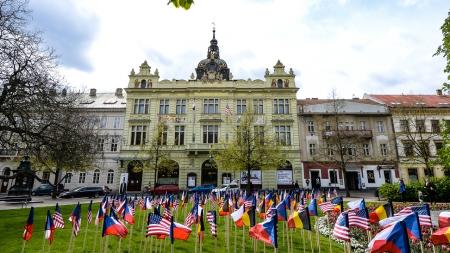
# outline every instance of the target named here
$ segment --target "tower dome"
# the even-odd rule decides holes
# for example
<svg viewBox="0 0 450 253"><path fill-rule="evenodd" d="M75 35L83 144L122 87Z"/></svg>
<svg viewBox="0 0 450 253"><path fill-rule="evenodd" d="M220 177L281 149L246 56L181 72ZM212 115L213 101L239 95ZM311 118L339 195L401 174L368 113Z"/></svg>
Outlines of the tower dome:
<svg viewBox="0 0 450 253"><path fill-rule="evenodd" d="M196 69L197 80L209 81L220 80L229 80L230 76L230 71L225 61L220 58L218 43L215 37L215 28L213 28L213 37L210 42L210 46L208 47L207 58L200 61Z"/></svg>

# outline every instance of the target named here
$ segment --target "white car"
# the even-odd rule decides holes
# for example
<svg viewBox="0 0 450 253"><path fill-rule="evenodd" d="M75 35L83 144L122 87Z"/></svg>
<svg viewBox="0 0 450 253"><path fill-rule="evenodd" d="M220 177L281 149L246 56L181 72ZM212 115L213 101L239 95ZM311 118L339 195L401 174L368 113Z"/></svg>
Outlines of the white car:
<svg viewBox="0 0 450 253"><path fill-rule="evenodd" d="M236 182L232 182L229 184L224 184L220 187L218 187L212 190L213 193L220 193L230 191L234 192L239 190L239 186Z"/></svg>

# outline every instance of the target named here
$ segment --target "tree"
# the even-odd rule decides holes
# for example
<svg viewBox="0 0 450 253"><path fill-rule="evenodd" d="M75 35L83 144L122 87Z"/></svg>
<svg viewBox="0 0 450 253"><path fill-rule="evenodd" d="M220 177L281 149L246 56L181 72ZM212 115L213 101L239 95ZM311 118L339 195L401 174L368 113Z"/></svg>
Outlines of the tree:
<svg viewBox="0 0 450 253"><path fill-rule="evenodd" d="M447 176L450 175L450 125L449 121L441 124L441 126L443 130L441 133L442 143L442 148L438 150L438 158L435 162L435 164L440 165L441 165L445 175Z"/></svg>
<svg viewBox="0 0 450 253"><path fill-rule="evenodd" d="M73 93L65 96L60 96L59 99L65 103L64 108L59 108L53 109L51 115L50 113L42 115L44 121L52 123L41 133L40 141L27 146L27 153L31 155L34 168L40 168L41 170L48 171L55 175L53 183L48 183L54 187L52 198L56 198L58 186L66 177L67 173L62 177L61 171L77 171L91 168L96 158L98 158L99 151L96 146L97 140L97 122L95 118L90 116L86 110L77 106L80 99L80 94Z"/></svg>
<svg viewBox="0 0 450 253"><path fill-rule="evenodd" d="M435 126L432 122L431 131L427 131L425 124L427 118L426 109L422 107L404 109L400 108L397 110L403 110L403 112L399 111L398 114L400 117L400 131L397 135L398 139L402 142L404 153L404 158L402 158L403 162L411 162L425 165L425 171L427 175L432 175L432 168L435 163L436 165L435 156L431 153L430 144L436 140L440 139L440 130L439 121L436 120Z"/></svg>
<svg viewBox="0 0 450 253"><path fill-rule="evenodd" d="M192 0L169 0L168 5L171 4L172 4L177 8L181 7L182 8L186 10L190 9L191 5L195 2Z"/></svg>
<svg viewBox="0 0 450 253"><path fill-rule="evenodd" d="M211 154L220 166L229 170L238 172L243 171L247 171L247 191L251 193L252 187L250 177L251 169L275 169L283 165L286 161L286 160L282 153L281 145L270 135L266 125L257 123L255 114L248 110L240 118L239 125L234 130L234 134L235 138L230 142L219 144L212 147Z"/></svg>
<svg viewBox="0 0 450 253"><path fill-rule="evenodd" d="M443 36L442 41L442 45L439 45L436 51L433 56L437 56L442 55L446 60L446 66L443 72L448 74L447 80L450 80L450 12L449 10L448 16L445 20L441 27L442 34ZM443 90L448 93L450 92L450 83L444 81L443 86Z"/></svg>
<svg viewBox="0 0 450 253"><path fill-rule="evenodd" d="M5 149L10 148L16 148L17 142L28 143L38 142L54 121L47 122L42 115L51 113L54 108L60 108L65 106L64 101L51 94L61 93L64 88L59 79L56 69L55 57L52 49L43 45L41 36L36 32L27 31L29 12L26 8L26 0L0 0L0 118L0 147Z"/></svg>

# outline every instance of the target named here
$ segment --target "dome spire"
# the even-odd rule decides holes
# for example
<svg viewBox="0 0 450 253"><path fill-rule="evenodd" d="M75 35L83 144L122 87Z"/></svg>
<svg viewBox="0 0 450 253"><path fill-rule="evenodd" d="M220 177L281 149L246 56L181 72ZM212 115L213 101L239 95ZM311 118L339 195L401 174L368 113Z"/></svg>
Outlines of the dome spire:
<svg viewBox="0 0 450 253"><path fill-rule="evenodd" d="M212 22L213 28L213 40L215 40L215 30L216 32L215 26L215 22Z"/></svg>

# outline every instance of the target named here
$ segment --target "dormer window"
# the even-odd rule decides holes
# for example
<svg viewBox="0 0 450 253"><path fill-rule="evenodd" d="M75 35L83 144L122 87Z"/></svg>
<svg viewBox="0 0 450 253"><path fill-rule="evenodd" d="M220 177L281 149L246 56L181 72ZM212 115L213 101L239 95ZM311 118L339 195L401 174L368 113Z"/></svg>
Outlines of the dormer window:
<svg viewBox="0 0 450 253"><path fill-rule="evenodd" d="M277 82L277 88L283 88L283 83L282 79L278 79Z"/></svg>
<svg viewBox="0 0 450 253"><path fill-rule="evenodd" d="M140 84L140 88L147 88L147 81L146 80L142 80Z"/></svg>

